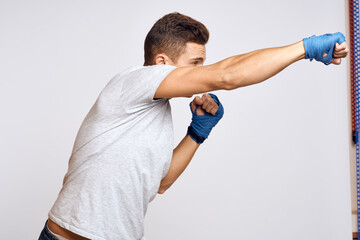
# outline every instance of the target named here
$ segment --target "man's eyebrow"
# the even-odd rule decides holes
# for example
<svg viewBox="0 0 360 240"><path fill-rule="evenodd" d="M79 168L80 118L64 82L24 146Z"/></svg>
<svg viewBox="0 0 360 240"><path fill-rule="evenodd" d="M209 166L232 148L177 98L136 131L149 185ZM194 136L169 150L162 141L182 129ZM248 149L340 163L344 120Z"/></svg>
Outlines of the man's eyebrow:
<svg viewBox="0 0 360 240"><path fill-rule="evenodd" d="M196 57L198 58L194 58L190 59L193 60L204 61L204 58L200 57Z"/></svg>

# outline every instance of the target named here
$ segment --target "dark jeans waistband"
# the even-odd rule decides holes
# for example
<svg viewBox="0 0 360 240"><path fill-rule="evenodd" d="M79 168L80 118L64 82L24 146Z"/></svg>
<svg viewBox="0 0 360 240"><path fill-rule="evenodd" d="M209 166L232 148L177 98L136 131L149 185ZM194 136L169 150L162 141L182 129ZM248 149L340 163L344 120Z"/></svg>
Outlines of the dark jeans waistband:
<svg viewBox="0 0 360 240"><path fill-rule="evenodd" d="M57 238L52 234L51 233L47 227L47 224L48 220L46 220L44 227L41 233L40 234L39 239L37 240L58 240L58 238Z"/></svg>

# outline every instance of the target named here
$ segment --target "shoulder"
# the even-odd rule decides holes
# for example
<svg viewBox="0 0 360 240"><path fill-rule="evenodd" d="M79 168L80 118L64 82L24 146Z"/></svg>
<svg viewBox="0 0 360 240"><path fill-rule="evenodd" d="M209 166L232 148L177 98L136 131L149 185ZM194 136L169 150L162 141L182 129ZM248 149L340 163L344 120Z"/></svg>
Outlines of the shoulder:
<svg viewBox="0 0 360 240"><path fill-rule="evenodd" d="M134 66L130 67L122 72L125 74L143 75L144 74L148 77L150 77L153 76L148 74L160 74L165 73L163 74L169 73L176 68L175 66L167 65L158 65L144 66L136 65L138 66Z"/></svg>
<svg viewBox="0 0 360 240"><path fill-rule="evenodd" d="M177 67L169 65L153 65L149 66L134 66L127 69L121 73L119 77L120 81L124 82L125 86L131 86L136 88L141 87L148 87L152 86L156 87Z"/></svg>
<svg viewBox="0 0 360 240"><path fill-rule="evenodd" d="M124 102L132 102L132 104L153 103L153 99L156 91L158 87L168 74L176 68L175 66L167 65L153 65L149 66L132 66L118 74L114 81L114 85L117 85L113 88L110 84L109 87L110 91L116 95L120 95Z"/></svg>

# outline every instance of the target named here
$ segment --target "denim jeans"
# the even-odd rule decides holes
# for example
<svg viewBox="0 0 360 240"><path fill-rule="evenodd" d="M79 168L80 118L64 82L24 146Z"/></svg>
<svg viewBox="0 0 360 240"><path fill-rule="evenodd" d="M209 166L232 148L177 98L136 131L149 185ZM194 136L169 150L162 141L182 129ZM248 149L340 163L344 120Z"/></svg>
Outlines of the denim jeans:
<svg viewBox="0 0 360 240"><path fill-rule="evenodd" d="M37 240L58 240L58 238L57 238L51 233L47 227L47 224L48 220L46 220L45 225L41 233L40 234L39 239Z"/></svg>

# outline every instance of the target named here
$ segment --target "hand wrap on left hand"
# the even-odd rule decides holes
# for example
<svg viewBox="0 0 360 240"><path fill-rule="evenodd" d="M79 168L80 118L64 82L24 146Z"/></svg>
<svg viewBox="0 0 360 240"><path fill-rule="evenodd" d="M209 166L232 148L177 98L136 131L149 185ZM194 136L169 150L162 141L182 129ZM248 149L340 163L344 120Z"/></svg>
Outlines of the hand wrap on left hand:
<svg viewBox="0 0 360 240"><path fill-rule="evenodd" d="M218 105L219 106L217 111L215 115L212 115L206 112L205 111L205 115L198 115L197 116L196 111L199 106L197 106L194 112L192 111L191 106L191 102L190 105L190 109L192 113L192 121L188 129L187 135L191 135L189 136L196 142L200 144L206 139L207 139L212 129L219 121L222 117L224 113L224 109L222 105L216 95L209 93L209 94Z"/></svg>
<svg viewBox="0 0 360 240"><path fill-rule="evenodd" d="M303 40L305 49L305 59L310 59L311 62L314 58L318 61L322 62L326 65L330 64L332 62L333 56L333 52L335 45L336 42L340 44L344 42L345 38L343 34L339 32L332 34L325 34L320 36L316 36L314 35L308 38L304 38ZM324 59L323 54L327 52L327 56Z"/></svg>

